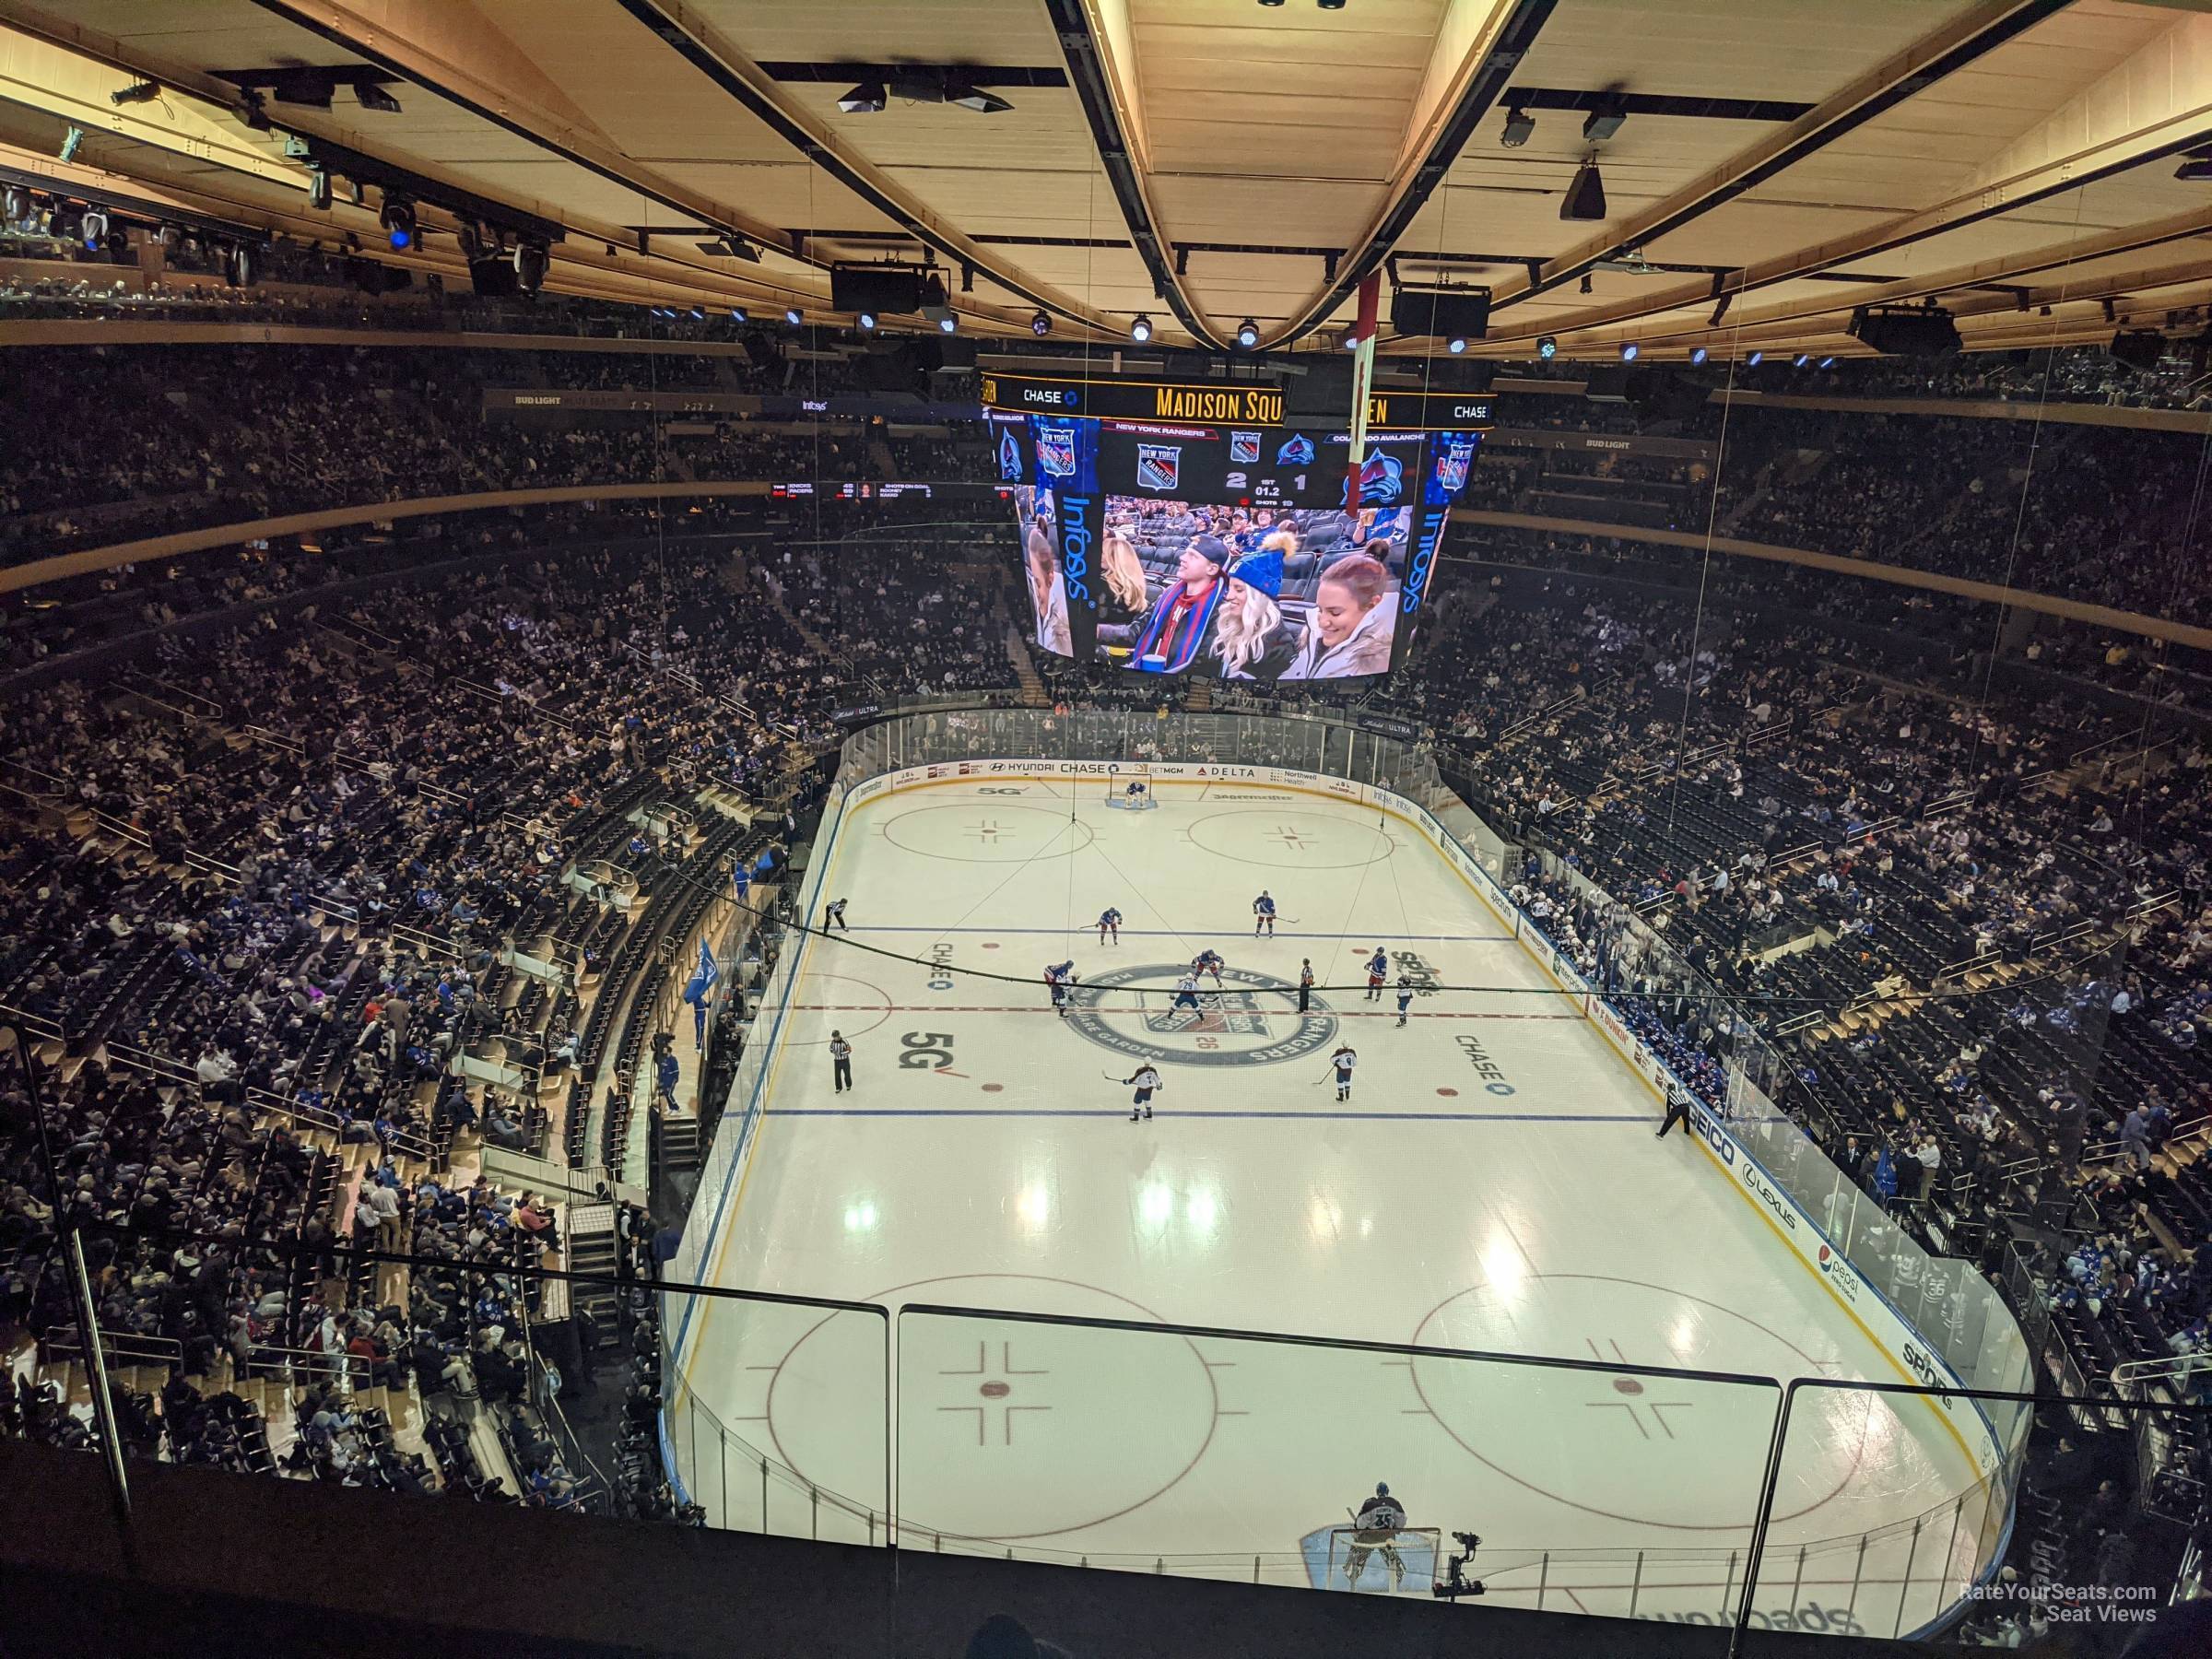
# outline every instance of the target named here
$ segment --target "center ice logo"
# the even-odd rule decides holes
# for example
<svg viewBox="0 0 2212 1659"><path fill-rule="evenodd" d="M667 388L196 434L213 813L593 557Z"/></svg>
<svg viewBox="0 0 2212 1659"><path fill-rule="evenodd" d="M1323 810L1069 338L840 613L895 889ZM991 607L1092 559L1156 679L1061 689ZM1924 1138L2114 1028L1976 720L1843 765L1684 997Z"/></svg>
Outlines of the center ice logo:
<svg viewBox="0 0 2212 1659"><path fill-rule="evenodd" d="M1307 1014L1298 1013L1296 985L1269 975L1224 967L1218 990L1210 974L1200 980L1198 1010L1173 1007L1175 982L1185 970L1182 963L1159 963L1117 969L1085 980L1070 992L1067 1025L1090 1041L1119 1054L1164 1065L1218 1066L1294 1061L1323 1052L1338 1037L1337 1017L1317 996Z"/></svg>

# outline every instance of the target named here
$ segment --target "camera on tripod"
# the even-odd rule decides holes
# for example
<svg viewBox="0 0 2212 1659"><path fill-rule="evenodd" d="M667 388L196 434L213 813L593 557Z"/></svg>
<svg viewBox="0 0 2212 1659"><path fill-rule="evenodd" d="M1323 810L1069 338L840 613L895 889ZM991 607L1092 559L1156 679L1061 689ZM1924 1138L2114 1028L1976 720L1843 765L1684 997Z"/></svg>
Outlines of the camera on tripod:
<svg viewBox="0 0 2212 1659"><path fill-rule="evenodd" d="M1447 1559L1445 1582L1431 1586L1432 1596L1439 1599L1455 1600L1465 1596L1477 1596L1485 1594L1485 1585L1479 1580L1468 1580L1464 1573L1465 1565L1473 1558L1482 1541L1478 1535L1467 1531L1455 1531L1451 1535L1462 1551Z"/></svg>

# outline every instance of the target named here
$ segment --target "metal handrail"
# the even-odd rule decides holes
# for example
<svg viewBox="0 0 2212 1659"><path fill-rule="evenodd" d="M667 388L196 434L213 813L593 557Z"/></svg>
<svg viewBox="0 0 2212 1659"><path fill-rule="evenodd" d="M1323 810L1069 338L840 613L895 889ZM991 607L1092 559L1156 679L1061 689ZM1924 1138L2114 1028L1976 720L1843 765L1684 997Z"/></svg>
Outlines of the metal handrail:
<svg viewBox="0 0 2212 1659"><path fill-rule="evenodd" d="M2135 1383L2152 1381L2166 1381L2212 1370L2212 1351L2199 1351L2168 1358L2123 1362L2112 1371L2110 1380L2115 1388L2124 1389Z"/></svg>

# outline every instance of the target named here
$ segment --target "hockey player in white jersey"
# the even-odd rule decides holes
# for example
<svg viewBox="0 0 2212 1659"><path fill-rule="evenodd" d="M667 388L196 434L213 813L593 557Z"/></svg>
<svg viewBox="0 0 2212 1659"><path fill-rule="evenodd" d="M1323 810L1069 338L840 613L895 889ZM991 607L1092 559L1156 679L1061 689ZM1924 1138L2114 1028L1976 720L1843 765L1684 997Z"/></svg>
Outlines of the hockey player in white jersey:
<svg viewBox="0 0 2212 1659"><path fill-rule="evenodd" d="M1135 1088L1131 1121L1151 1118L1154 1114L1150 1103L1153 1094L1163 1087L1159 1071L1148 1063L1140 1065L1135 1073L1122 1081Z"/></svg>
<svg viewBox="0 0 2212 1659"><path fill-rule="evenodd" d="M1355 1525L1344 1570L1349 1585L1356 1586L1371 1554L1379 1551L1390 1571L1394 1592L1402 1585L1406 1566L1394 1545L1395 1535L1408 1524L1403 1506L1392 1496L1386 1484L1378 1483L1373 1496L1365 1500L1352 1521Z"/></svg>
<svg viewBox="0 0 2212 1659"><path fill-rule="evenodd" d="M1357 1053L1349 1043L1340 1043L1329 1057L1336 1089L1336 1100L1340 1102L1348 1100L1351 1092L1354 1069L1357 1064Z"/></svg>

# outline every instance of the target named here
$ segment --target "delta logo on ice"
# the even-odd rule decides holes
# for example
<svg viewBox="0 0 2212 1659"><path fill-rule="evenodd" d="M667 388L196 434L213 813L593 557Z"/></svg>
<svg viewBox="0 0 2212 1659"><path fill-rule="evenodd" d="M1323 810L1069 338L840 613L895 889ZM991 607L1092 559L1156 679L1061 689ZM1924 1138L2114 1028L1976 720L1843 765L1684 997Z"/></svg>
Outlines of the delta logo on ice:
<svg viewBox="0 0 2212 1659"><path fill-rule="evenodd" d="M1397 458L1379 451L1371 451L1361 465L1359 471L1359 500L1362 504L1386 504L1397 502L1403 492L1403 465Z"/></svg>
<svg viewBox="0 0 2212 1659"><path fill-rule="evenodd" d="M998 456L1002 481L1019 482L1022 477L1022 466L1018 445L1013 431L1009 427L1003 436Z"/></svg>
<svg viewBox="0 0 2212 1659"><path fill-rule="evenodd" d="M1039 465L1047 475L1056 477L1072 477L1077 471L1074 432L1066 428L1045 427L1036 429L1035 443Z"/></svg>
<svg viewBox="0 0 2212 1659"><path fill-rule="evenodd" d="M1278 449L1276 464L1279 466L1308 465L1314 462L1316 455L1315 447L1312 440L1302 434L1294 435Z"/></svg>
<svg viewBox="0 0 2212 1659"><path fill-rule="evenodd" d="M1254 465L1259 462L1263 434L1257 431L1231 430L1230 445L1230 460L1232 465Z"/></svg>
<svg viewBox="0 0 2212 1659"><path fill-rule="evenodd" d="M1160 491L1172 490L1178 486L1181 447L1141 443L1137 447L1135 482L1140 488Z"/></svg>

